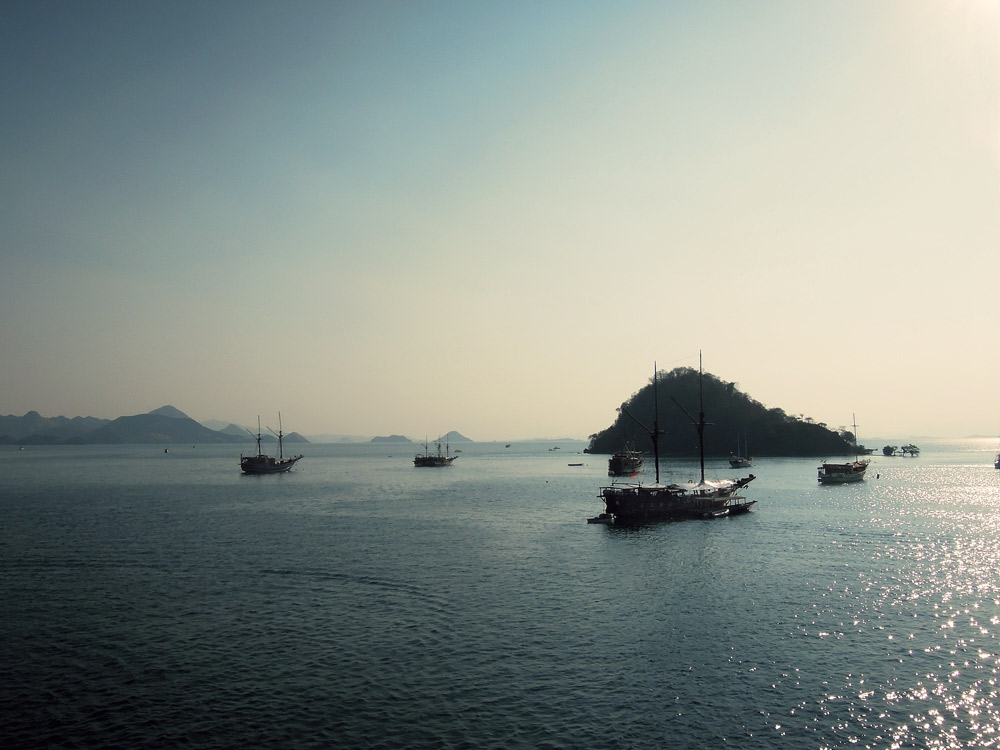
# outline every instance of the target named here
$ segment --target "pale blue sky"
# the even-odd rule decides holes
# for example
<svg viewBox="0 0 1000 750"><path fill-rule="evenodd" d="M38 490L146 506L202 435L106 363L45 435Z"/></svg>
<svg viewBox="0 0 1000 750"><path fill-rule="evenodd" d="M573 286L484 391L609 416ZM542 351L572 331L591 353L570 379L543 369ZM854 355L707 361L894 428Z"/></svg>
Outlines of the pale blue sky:
<svg viewBox="0 0 1000 750"><path fill-rule="evenodd" d="M818 0L811 2L294 2L10 2L0 5L0 164L0 351L4 352L0 413L114 417L172 404L196 418L245 422L281 410L286 429L307 433L434 435L452 428L478 440L587 435L609 425L619 404L648 381L653 366L704 365L763 403L839 427L857 413L861 436L1000 434L996 390L1000 207L1000 3L988 0Z"/></svg>

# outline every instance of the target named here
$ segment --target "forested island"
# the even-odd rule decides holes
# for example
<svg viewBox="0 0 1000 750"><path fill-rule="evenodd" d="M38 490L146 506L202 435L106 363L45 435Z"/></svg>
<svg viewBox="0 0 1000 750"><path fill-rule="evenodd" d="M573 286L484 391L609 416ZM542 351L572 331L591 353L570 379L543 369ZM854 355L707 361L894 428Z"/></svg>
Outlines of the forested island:
<svg viewBox="0 0 1000 750"><path fill-rule="evenodd" d="M851 454L855 452L854 435L848 430L836 431L806 418L790 416L779 408L769 408L740 391L735 383L725 381L709 373L704 373L702 381L707 426L704 435L706 456L726 456L737 453L737 440L741 454L757 456L822 457ZM699 455L697 431L690 417L697 419L699 411L699 372L688 366L657 374L660 430L659 449L661 456L690 457ZM590 436L588 452L612 454L629 444L640 450L652 453L652 444L647 430L653 429L655 415L653 381L649 383L622 404L615 422L607 428Z"/></svg>

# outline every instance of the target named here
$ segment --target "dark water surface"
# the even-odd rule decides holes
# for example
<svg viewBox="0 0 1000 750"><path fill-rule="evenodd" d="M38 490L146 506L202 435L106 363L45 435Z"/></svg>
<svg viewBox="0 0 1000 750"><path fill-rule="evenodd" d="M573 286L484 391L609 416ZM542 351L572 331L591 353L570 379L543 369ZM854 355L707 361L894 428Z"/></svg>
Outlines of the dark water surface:
<svg viewBox="0 0 1000 750"><path fill-rule="evenodd" d="M921 458L876 458L865 484L818 487L815 460L758 459L749 493L760 502L749 516L618 529L585 523L602 508L596 492L606 480L606 457L580 455L583 444L469 445L449 469L416 469L410 448L379 445L310 445L292 474L266 477L240 476L237 447L117 446L0 450L0 626L2 747L276 747L443 748L712 747L990 747L1000 742L1000 479L989 440L926 445ZM693 464L672 462L668 480L691 479ZM711 475L735 475L716 461Z"/></svg>

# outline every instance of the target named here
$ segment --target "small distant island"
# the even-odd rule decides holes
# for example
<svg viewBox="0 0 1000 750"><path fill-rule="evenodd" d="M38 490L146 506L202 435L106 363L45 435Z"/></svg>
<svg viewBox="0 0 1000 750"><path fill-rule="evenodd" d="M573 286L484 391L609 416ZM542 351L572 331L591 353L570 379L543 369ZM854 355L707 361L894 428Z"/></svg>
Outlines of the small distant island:
<svg viewBox="0 0 1000 750"><path fill-rule="evenodd" d="M913 444L906 444L901 447L897 446L889 445L884 446L882 450L883 455L888 457L897 456L904 456L915 457L920 455L920 448Z"/></svg>
<svg viewBox="0 0 1000 750"><path fill-rule="evenodd" d="M751 456L823 457L864 452L863 446L856 446L853 433L848 429L833 430L808 418L790 416L779 408L769 408L740 391L735 383L725 381L709 373L703 373L704 404L708 426L704 434L706 456L728 456L740 450ZM699 402L699 372L688 366L657 374L660 430L659 449L661 456L688 457L699 455L696 429L678 403L690 414L697 415ZM653 452L647 431L634 420L639 419L645 427L651 429L654 421L654 401L653 384L651 378L648 384L622 404L615 422L605 429L590 436L588 452L612 454L629 444L644 452Z"/></svg>
<svg viewBox="0 0 1000 750"><path fill-rule="evenodd" d="M474 442L457 431L452 430L438 437L432 439L428 438L425 442L443 442L453 443L458 442ZM396 434L388 436L379 436L372 438L370 442L375 443L409 443L418 442L424 444L425 440L415 441L405 436Z"/></svg>

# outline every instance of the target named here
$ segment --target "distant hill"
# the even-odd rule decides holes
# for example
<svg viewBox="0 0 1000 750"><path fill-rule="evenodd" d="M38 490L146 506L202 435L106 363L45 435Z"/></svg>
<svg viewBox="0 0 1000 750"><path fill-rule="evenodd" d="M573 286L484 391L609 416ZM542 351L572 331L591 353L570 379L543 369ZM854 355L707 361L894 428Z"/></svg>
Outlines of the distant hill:
<svg viewBox="0 0 1000 750"><path fill-rule="evenodd" d="M706 426L704 436L706 456L727 456L736 452L738 435L742 449L744 438L749 442L749 453L754 456L814 456L819 457L847 455L854 451L853 438L849 433L838 433L823 424L790 416L778 407L769 409L740 391L735 384L705 372L703 379ZM658 375L659 424L662 431L659 441L660 456L694 457L698 455L697 431L688 415L697 419L699 408L699 372L691 368L679 368ZM645 428L652 429L655 417L653 385L651 381L621 406L618 417L611 426L591 436L588 451L596 453L614 453L630 442L638 449L652 453L652 443Z"/></svg>
<svg viewBox="0 0 1000 750"><path fill-rule="evenodd" d="M432 439L428 438L428 442L447 442L451 443L462 442L474 442L457 431L450 431L438 437ZM372 438L370 442L377 443L413 443L413 440L402 435L392 435L388 436L379 436ZM423 443L423 440L417 442Z"/></svg>
<svg viewBox="0 0 1000 750"><path fill-rule="evenodd" d="M0 417L0 444L59 444L70 438L82 435L109 423L109 420L92 417L79 417L69 418L62 416L49 418L43 417L36 411L31 411L20 417L9 415Z"/></svg>
<svg viewBox="0 0 1000 750"><path fill-rule="evenodd" d="M184 413L170 405L166 405L148 413L150 415L164 416L173 418L188 419L189 417Z"/></svg>
<svg viewBox="0 0 1000 750"><path fill-rule="evenodd" d="M88 417L61 417L47 418L32 410L21 417L0 415L0 444L37 445L82 444L229 444L247 443L252 439L243 428L230 424L223 430L215 430L198 423L173 406L167 405L145 414L121 417L111 420ZM308 439L294 432L283 437L289 443L309 443ZM277 438L269 434L262 437L265 442L276 443Z"/></svg>
<svg viewBox="0 0 1000 750"><path fill-rule="evenodd" d="M225 443L239 443L246 442L247 437L239 437L212 430L187 417L165 416L161 414L148 413L139 415L120 417L97 429L65 441L70 444L140 444L163 443L167 444L186 443L194 444Z"/></svg>
<svg viewBox="0 0 1000 750"><path fill-rule="evenodd" d="M221 428L216 427L211 423L205 423L204 426L216 430L225 434L228 434L236 436L246 436L248 433L247 429L231 423Z"/></svg>

